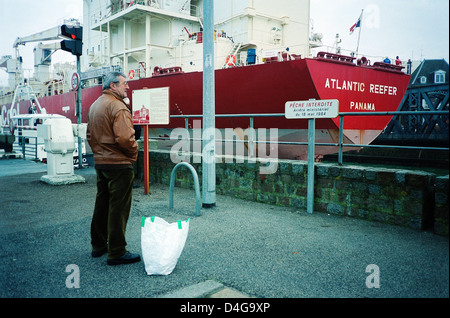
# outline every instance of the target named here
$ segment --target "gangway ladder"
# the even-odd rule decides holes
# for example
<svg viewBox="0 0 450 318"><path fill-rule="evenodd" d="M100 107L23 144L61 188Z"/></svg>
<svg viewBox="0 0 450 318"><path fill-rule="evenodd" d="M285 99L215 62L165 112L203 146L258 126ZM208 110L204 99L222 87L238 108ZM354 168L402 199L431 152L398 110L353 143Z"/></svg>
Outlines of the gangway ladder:
<svg viewBox="0 0 450 318"><path fill-rule="evenodd" d="M229 65L228 64L228 57L235 56L236 56L240 49L241 49L242 45L242 44L240 41L239 43L235 43L230 51L230 52L227 56L226 60L222 68L227 68L231 66Z"/></svg>
<svg viewBox="0 0 450 318"><path fill-rule="evenodd" d="M171 175L170 183L169 196L169 209L173 209L173 193L175 182L175 178L177 169L183 166L187 167L191 172L193 176L195 189L196 205L196 216L200 216L201 203L200 190L199 184L198 175L196 171L193 166L188 163L184 162L179 162L173 169Z"/></svg>
<svg viewBox="0 0 450 318"><path fill-rule="evenodd" d="M32 89L31 85L29 83L25 84L21 83L16 86L16 88L14 94L13 101L10 109L14 109L14 107L18 98L19 90L22 94L26 94L26 99L24 100L29 100L30 102L30 106L32 106L32 101L35 101L38 109L41 114L46 114L46 112L45 108L42 108L37 97L35 92ZM19 106L18 102L17 105L16 114L20 114Z"/></svg>

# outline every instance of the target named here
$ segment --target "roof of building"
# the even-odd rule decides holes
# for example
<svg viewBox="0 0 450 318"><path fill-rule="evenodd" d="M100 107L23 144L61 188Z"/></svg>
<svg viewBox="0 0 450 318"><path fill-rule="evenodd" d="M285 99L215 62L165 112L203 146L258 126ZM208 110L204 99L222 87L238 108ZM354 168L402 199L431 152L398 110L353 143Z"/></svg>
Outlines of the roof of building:
<svg viewBox="0 0 450 318"><path fill-rule="evenodd" d="M427 84L425 85L435 84L435 72L440 71L445 71L445 83L449 83L449 64L443 59L425 59L416 69L411 76L410 86L422 85ZM421 80L422 76L426 78L426 82L422 84Z"/></svg>

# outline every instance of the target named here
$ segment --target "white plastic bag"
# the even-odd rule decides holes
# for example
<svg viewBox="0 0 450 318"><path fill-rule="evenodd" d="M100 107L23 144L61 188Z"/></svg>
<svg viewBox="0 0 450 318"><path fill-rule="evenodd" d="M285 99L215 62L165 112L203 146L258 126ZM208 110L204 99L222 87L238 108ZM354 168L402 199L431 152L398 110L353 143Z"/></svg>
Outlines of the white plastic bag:
<svg viewBox="0 0 450 318"><path fill-rule="evenodd" d="M145 269L148 275L169 275L175 267L184 247L187 238L189 227L189 219L185 221L179 221L172 223L167 223L164 219L153 216L149 218L143 217L141 224L141 245L143 260L145 265Z"/></svg>

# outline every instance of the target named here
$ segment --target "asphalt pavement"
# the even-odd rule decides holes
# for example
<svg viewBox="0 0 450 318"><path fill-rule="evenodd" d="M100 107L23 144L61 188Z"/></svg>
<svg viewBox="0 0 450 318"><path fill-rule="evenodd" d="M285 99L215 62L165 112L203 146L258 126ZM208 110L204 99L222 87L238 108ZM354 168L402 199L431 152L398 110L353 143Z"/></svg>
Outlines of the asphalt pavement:
<svg viewBox="0 0 450 318"><path fill-rule="evenodd" d="M240 298L262 299L361 298L449 298L449 239L432 233L324 213L308 213L291 208L268 205L218 195L215 208L201 210L201 216L195 216L195 194L193 190L174 188L174 209L169 209L169 186L158 184L150 184L150 195L145 195L142 183L133 190L132 210L127 228L128 251L141 253L141 217L159 216L169 222L190 219L189 233L183 251L173 272L166 276L150 276L146 274L143 261L129 265L111 266L106 265L107 256L92 259L89 232L96 191L96 177L94 168L75 169L75 173L85 177L86 182L55 187L39 180L46 172L46 165L20 159L2 159L0 164L0 298L185 298ZM181 311L189 307L175 307Z"/></svg>

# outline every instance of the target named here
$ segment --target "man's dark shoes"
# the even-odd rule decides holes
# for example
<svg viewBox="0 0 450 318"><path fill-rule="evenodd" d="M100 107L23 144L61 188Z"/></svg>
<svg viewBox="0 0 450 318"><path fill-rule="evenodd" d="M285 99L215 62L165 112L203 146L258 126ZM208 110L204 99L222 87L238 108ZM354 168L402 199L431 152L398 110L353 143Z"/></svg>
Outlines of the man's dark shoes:
<svg viewBox="0 0 450 318"><path fill-rule="evenodd" d="M106 253L107 253L107 247L103 247L105 248L99 250L93 251L91 252L91 256L95 258L96 258L100 257Z"/></svg>
<svg viewBox="0 0 450 318"><path fill-rule="evenodd" d="M128 250L124 255L119 258L115 259L107 259L107 264L110 265L115 265L128 264L132 263L139 262L141 259L139 254L130 253Z"/></svg>

